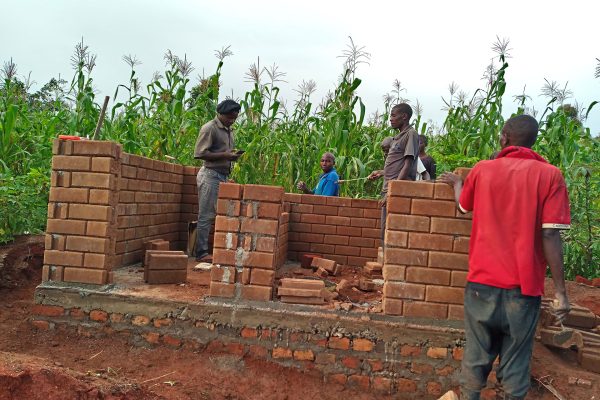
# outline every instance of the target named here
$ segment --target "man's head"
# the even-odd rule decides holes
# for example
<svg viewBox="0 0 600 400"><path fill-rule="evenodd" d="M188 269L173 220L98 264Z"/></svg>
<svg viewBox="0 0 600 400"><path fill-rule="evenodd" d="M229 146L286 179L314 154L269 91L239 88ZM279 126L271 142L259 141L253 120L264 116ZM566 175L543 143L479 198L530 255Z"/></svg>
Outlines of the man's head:
<svg viewBox="0 0 600 400"><path fill-rule="evenodd" d="M427 137L423 135L419 135L419 152L424 152L428 144L428 139Z"/></svg>
<svg viewBox="0 0 600 400"><path fill-rule="evenodd" d="M537 137L539 127L537 121L532 117L528 115L518 115L507 120L504 125L501 132L500 143L502 149L509 146L520 146L522 147L531 148L535 142Z"/></svg>
<svg viewBox="0 0 600 400"><path fill-rule="evenodd" d="M225 127L230 127L234 123L238 116L241 106L235 101L230 99L226 99L217 105L218 118Z"/></svg>
<svg viewBox="0 0 600 400"><path fill-rule="evenodd" d="M332 170L335 164L335 157L332 153L328 152L327 152L322 155L320 162L320 165L323 172L326 173Z"/></svg>
<svg viewBox="0 0 600 400"><path fill-rule="evenodd" d="M412 110L411 106L406 103L401 103L396 105L391 109L390 118L390 123L391 127L395 129L399 129L403 127L408 124L412 115Z"/></svg>

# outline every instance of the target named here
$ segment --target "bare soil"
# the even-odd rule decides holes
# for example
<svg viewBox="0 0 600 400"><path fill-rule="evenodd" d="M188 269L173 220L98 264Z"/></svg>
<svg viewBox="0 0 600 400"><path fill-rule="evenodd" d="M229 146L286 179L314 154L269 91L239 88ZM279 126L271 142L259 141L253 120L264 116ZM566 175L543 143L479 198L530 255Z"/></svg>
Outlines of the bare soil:
<svg viewBox="0 0 600 400"><path fill-rule="evenodd" d="M310 371L300 371L255 359L224 354L198 353L186 348L177 350L161 347L150 349L132 346L123 337L91 338L63 331L38 331L28 322L35 287L41 280L41 252L32 248L39 248L40 238L25 238L0 249L0 279L8 275L10 283L0 290L0 399L83 399L135 400L148 399L334 399L384 399L393 397L358 392L333 384L324 384L321 377ZM567 399L600 399L600 375L585 371L578 366L573 351L552 351L536 342L531 375L537 378L544 377ZM581 305L599 307L600 290L568 282L568 288L571 299ZM535 384L526 399L533 400L557 398L546 389ZM351 300L356 304L376 304L377 292L367 292ZM568 385L569 377L583 378L591 382L591 387ZM548 295L553 292L550 284Z"/></svg>

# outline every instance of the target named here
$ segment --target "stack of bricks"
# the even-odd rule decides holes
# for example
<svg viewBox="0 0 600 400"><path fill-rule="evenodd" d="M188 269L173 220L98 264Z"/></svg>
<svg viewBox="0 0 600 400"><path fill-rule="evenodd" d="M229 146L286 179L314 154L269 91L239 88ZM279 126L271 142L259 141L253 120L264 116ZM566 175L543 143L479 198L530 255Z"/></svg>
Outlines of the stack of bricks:
<svg viewBox="0 0 600 400"><path fill-rule="evenodd" d="M242 185L230 183L221 183L219 190L215 228L213 259L214 268L211 274L210 295L218 297L240 298L250 300L268 301L272 299L275 270L285 262L285 258L279 256L285 248L285 224L287 218L282 211L283 188L259 185Z"/></svg>
<svg viewBox="0 0 600 400"><path fill-rule="evenodd" d="M144 280L149 284L166 284L185 283L187 279L187 267L188 257L184 252L180 251L158 250L148 250L145 252L144 265Z"/></svg>
<svg viewBox="0 0 600 400"><path fill-rule="evenodd" d="M277 293L281 301L285 303L305 304L314 305L322 305L325 301L323 294L323 290L325 290L325 285L323 281L319 280L301 279L284 278L280 280L280 286Z"/></svg>
<svg viewBox="0 0 600 400"><path fill-rule="evenodd" d="M109 283L112 279L111 271L115 263L116 236L114 230L117 219L116 207L118 203L117 188L120 172L120 162L121 146L111 142L97 141L66 141L56 139L53 145L53 151L51 183L49 198L43 273L43 280L104 284Z"/></svg>
<svg viewBox="0 0 600 400"><path fill-rule="evenodd" d="M468 254L471 225L470 215L463 215L456 209L453 190L447 184L426 182L395 181L390 182L387 206L388 213L386 225L383 274L385 282L384 289L383 307L386 314L443 319L463 319L463 294L468 267Z"/></svg>
<svg viewBox="0 0 600 400"><path fill-rule="evenodd" d="M362 266L367 262L377 260L377 249L381 244L381 234L380 225L381 211L376 200L357 199L286 193L284 199L291 204L288 258L292 260L300 260L302 253L312 253L320 255L325 258L334 260L342 265Z"/></svg>
<svg viewBox="0 0 600 400"><path fill-rule="evenodd" d="M143 257L143 242L154 239L162 239L172 242L174 248L183 248L185 242L180 240L180 232L186 230L186 225L180 221L180 205L182 198L183 166L125 153L121 157L121 176L118 187L118 226L116 250L118 266L131 264L141 261Z"/></svg>
<svg viewBox="0 0 600 400"><path fill-rule="evenodd" d="M183 178L181 188L182 198L181 196L180 213L180 221L186 229L180 230L179 237L180 243L186 243L188 239L188 224L197 220L198 214L197 174L201 167L189 166L183 166ZM212 252L214 231L214 224L211 228L208 240L208 248L209 252ZM190 248L192 244L188 244L188 248Z"/></svg>

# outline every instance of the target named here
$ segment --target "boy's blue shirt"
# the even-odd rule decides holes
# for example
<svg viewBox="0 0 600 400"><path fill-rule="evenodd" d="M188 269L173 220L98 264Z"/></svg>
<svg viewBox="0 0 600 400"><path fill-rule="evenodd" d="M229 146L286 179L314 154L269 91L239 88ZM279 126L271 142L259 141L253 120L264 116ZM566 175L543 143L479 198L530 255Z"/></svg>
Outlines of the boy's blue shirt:
<svg viewBox="0 0 600 400"><path fill-rule="evenodd" d="M314 195L333 196L339 196L339 186L338 182L340 177L334 167L332 170L326 173L320 175L318 184L314 190Z"/></svg>

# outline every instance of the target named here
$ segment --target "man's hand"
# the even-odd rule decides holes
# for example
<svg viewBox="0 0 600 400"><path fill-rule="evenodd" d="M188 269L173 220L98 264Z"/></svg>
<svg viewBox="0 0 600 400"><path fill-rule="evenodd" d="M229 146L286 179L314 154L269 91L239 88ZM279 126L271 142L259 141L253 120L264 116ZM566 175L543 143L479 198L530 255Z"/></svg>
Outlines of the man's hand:
<svg viewBox="0 0 600 400"><path fill-rule="evenodd" d="M310 191L304 181L299 181L296 186L296 187L304 193L307 194L311 193L311 191Z"/></svg>
<svg viewBox="0 0 600 400"><path fill-rule="evenodd" d="M223 154L228 161L237 161L237 159L242 155L234 152L227 152Z"/></svg>
<svg viewBox="0 0 600 400"><path fill-rule="evenodd" d="M378 201L378 204L379 208L383 208L386 205L387 201L387 194L384 194L382 198Z"/></svg>
<svg viewBox="0 0 600 400"><path fill-rule="evenodd" d="M445 183L453 187L455 187L458 183L462 183L462 180L459 175L452 173L448 172L444 172L439 179L440 182Z"/></svg>
<svg viewBox="0 0 600 400"><path fill-rule="evenodd" d="M383 170L375 170L377 171L373 171L367 178L369 180L376 180L380 178L384 175Z"/></svg>
<svg viewBox="0 0 600 400"><path fill-rule="evenodd" d="M567 315L570 311L570 305L567 297L565 293L556 293L555 296L556 297L553 301L551 309L552 313L558 322L562 324L566 318Z"/></svg>

